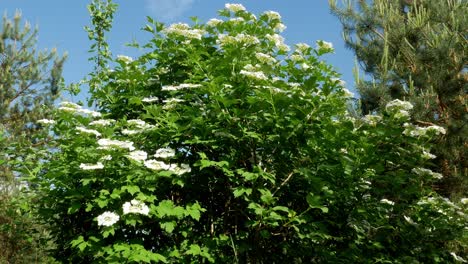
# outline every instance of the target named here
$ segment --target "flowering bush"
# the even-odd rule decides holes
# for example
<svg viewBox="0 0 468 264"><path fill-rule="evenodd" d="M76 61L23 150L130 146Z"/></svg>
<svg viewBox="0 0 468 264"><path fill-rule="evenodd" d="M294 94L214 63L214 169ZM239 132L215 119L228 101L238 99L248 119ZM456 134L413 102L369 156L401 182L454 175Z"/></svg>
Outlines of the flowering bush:
<svg viewBox="0 0 468 264"><path fill-rule="evenodd" d="M93 98L99 106L99 113L68 103L58 109L56 122L48 122L57 136L56 154L38 179L46 196L42 198L43 215L53 226L53 233L59 242L56 257L68 262L99 263L199 263L203 262L224 263L311 263L372 262L417 263L453 261L458 252L444 250L446 243L459 243L462 232L466 232L466 209L461 204L439 198L429 188L440 176L424 169L430 149L430 140L436 132L414 137L403 124L409 119L410 104L391 102L387 115L355 119L346 112L349 93L332 68L321 60L320 56L334 50L330 42L318 41L316 49L302 43L291 49L278 33L285 28L278 13L269 11L257 17L238 4L228 4L219 13L223 19L216 18L205 23L165 25L152 21L144 28L155 37L144 46L149 52L137 59L119 55L115 69L105 72L104 84L93 92Z"/></svg>

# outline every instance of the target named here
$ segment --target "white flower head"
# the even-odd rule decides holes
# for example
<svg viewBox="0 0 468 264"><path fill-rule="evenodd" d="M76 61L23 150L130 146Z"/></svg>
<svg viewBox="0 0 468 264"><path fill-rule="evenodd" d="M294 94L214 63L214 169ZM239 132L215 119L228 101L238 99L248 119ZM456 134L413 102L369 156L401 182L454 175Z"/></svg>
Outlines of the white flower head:
<svg viewBox="0 0 468 264"><path fill-rule="evenodd" d="M259 80L267 80L267 78L265 74L263 72L259 71L250 71L242 70L241 69L240 74L243 75L252 79Z"/></svg>
<svg viewBox="0 0 468 264"><path fill-rule="evenodd" d="M283 32L287 27L282 23L277 23L274 27L274 29L278 31L279 32Z"/></svg>
<svg viewBox="0 0 468 264"><path fill-rule="evenodd" d="M99 119L101 120L96 120L89 123L89 125L94 126L109 126L116 121L112 119Z"/></svg>
<svg viewBox="0 0 468 264"><path fill-rule="evenodd" d="M133 147L133 142L127 141L123 141L107 139L99 139L98 142L97 142L100 147L100 149L112 149L116 148L127 149L131 151L132 151L136 148Z"/></svg>
<svg viewBox="0 0 468 264"><path fill-rule="evenodd" d="M103 169L104 167L104 165L100 162L95 163L97 164L89 164L81 163L79 167L81 168L79 169L86 170L92 170Z"/></svg>
<svg viewBox="0 0 468 264"><path fill-rule="evenodd" d="M142 101L143 102L151 103L152 102L158 101L160 99L157 97L146 97L148 98L143 98Z"/></svg>
<svg viewBox="0 0 468 264"><path fill-rule="evenodd" d="M39 119L41 120L37 120L37 123L45 125L49 125L57 123L56 122L55 120L45 119Z"/></svg>
<svg viewBox="0 0 468 264"><path fill-rule="evenodd" d="M261 62L269 65L274 64L278 61L273 57L267 54L259 52L258 51L255 55L256 58Z"/></svg>
<svg viewBox="0 0 468 264"><path fill-rule="evenodd" d="M273 20L281 20L281 16L278 12L274 11L264 11L266 12L262 13L268 17L268 19Z"/></svg>
<svg viewBox="0 0 468 264"><path fill-rule="evenodd" d="M268 34L264 36L270 41L274 42L276 48L281 51L285 51L286 52L290 50L289 46L284 43L284 38L281 36L277 34L273 34L273 35Z"/></svg>
<svg viewBox="0 0 468 264"><path fill-rule="evenodd" d="M67 101L64 101L59 104L61 107L70 108L76 109L80 109L83 108L79 105L75 103Z"/></svg>
<svg viewBox="0 0 468 264"><path fill-rule="evenodd" d="M381 199L380 202L383 203L390 205L392 205L392 207L395 203L394 202L387 199Z"/></svg>
<svg viewBox="0 0 468 264"><path fill-rule="evenodd" d="M206 24L211 27L214 27L224 22L225 21L215 18L213 18L209 20Z"/></svg>
<svg viewBox="0 0 468 264"><path fill-rule="evenodd" d="M134 59L128 56L122 55L117 55L117 60L120 61L124 62L126 64L131 63L133 60Z"/></svg>
<svg viewBox="0 0 468 264"><path fill-rule="evenodd" d="M320 40L316 42L317 44L317 49L320 50L328 51L332 51L334 50L333 45L331 42L327 42L322 40Z"/></svg>
<svg viewBox="0 0 468 264"><path fill-rule="evenodd" d="M123 214L127 214L131 213L138 214L148 215L149 211L149 207L144 203L138 200L137 200L134 199L129 202L124 203L122 207L123 209Z"/></svg>
<svg viewBox="0 0 468 264"><path fill-rule="evenodd" d="M444 134L445 136L446 132L445 128L435 125L430 125L432 126L426 127L426 130L434 133L437 135Z"/></svg>
<svg viewBox="0 0 468 264"><path fill-rule="evenodd" d="M144 160L144 165L148 168L154 170L168 170L170 169L170 165L165 163L161 161L153 160L146 160L145 162Z"/></svg>
<svg viewBox="0 0 468 264"><path fill-rule="evenodd" d="M434 159L437 157L431 153L424 150L423 149L422 158L425 159Z"/></svg>
<svg viewBox="0 0 468 264"><path fill-rule="evenodd" d="M116 214L112 212L106 211L97 217L98 225L101 226L111 226L116 223L119 219L119 216Z"/></svg>
<svg viewBox="0 0 468 264"><path fill-rule="evenodd" d="M97 131L92 129L88 129L84 127L80 126L81 127L77 127L76 129L81 132L84 133L88 134L92 134L96 136L96 137L100 137L101 135L101 133Z"/></svg>
<svg viewBox="0 0 468 264"><path fill-rule="evenodd" d="M141 130L135 130L127 129L123 129L121 132L122 134L127 135L133 135L138 134L144 132Z"/></svg>
<svg viewBox="0 0 468 264"><path fill-rule="evenodd" d="M170 170L174 173L178 175L180 175L191 172L191 167L187 164L182 164L179 166L175 165L171 165L169 170Z"/></svg>
<svg viewBox="0 0 468 264"><path fill-rule="evenodd" d="M237 18L232 18L228 20L234 24L238 24L246 21L241 17L235 17Z"/></svg>
<svg viewBox="0 0 468 264"><path fill-rule="evenodd" d="M364 122L370 125L376 126L375 125L382 120L382 117L378 115L365 115L362 119Z"/></svg>
<svg viewBox="0 0 468 264"><path fill-rule="evenodd" d="M161 90L164 91L175 91L183 89L196 88L202 87L202 85L201 84L197 84L183 83L184 84L176 85L171 85L163 86Z"/></svg>
<svg viewBox="0 0 468 264"><path fill-rule="evenodd" d="M128 158L138 162L144 162L147 158L148 155L147 154L145 151L137 150L138 151L133 151L128 154L130 155L127 155Z"/></svg>
<svg viewBox="0 0 468 264"><path fill-rule="evenodd" d="M460 202L463 204L468 204L468 198L461 198Z"/></svg>
<svg viewBox="0 0 468 264"><path fill-rule="evenodd" d="M232 12L236 13L237 12L242 11L246 11L246 8L241 4L236 4L226 3L225 6L225 8Z"/></svg>
<svg viewBox="0 0 468 264"><path fill-rule="evenodd" d="M103 115L99 112L87 109L78 109L77 112L90 115L93 117L100 117Z"/></svg>
<svg viewBox="0 0 468 264"><path fill-rule="evenodd" d="M402 101L398 99L391 101L388 103L387 103L386 107L385 107L388 112L401 110L408 111L412 109L413 109L413 105L410 102L406 101Z"/></svg>
<svg viewBox="0 0 468 264"><path fill-rule="evenodd" d="M128 121L127 119L127 124L131 126L134 126L140 129L150 129L154 127L154 125L147 124L145 121L138 119L129 119Z"/></svg>
<svg viewBox="0 0 468 264"><path fill-rule="evenodd" d="M196 39L201 40L202 36L206 32L200 29L191 29L189 25L184 23L176 23L171 25L167 28L162 31L168 35L173 35L182 36L188 39Z"/></svg>
<svg viewBox="0 0 468 264"><path fill-rule="evenodd" d="M432 170L423 168L413 168L412 171L414 173L421 176L429 176L435 179L442 179L443 177L443 175L439 173L433 172Z"/></svg>
<svg viewBox="0 0 468 264"><path fill-rule="evenodd" d="M294 46L296 47L296 51L301 54L306 54L310 48L311 47L307 44L303 43L298 43Z"/></svg>
<svg viewBox="0 0 468 264"><path fill-rule="evenodd" d="M166 148L162 148L157 150L154 156L154 157L159 158L170 158L175 156L175 150L171 148L167 147Z"/></svg>

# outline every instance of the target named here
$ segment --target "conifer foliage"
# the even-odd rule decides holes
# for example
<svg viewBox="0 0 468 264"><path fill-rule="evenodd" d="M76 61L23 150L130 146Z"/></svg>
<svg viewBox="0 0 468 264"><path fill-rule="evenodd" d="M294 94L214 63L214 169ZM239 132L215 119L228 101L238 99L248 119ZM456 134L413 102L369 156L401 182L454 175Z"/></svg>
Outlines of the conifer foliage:
<svg viewBox="0 0 468 264"><path fill-rule="evenodd" d="M29 23L21 23L21 14L17 11L11 20L5 15L0 24L0 249L0 263L30 263L43 260L44 254L42 250L48 245L48 241L39 241L46 237L44 229L31 214L31 196L24 193L28 190L25 177L37 167L41 156L39 148L44 139L42 120L50 114L50 110L61 89L62 81L61 73L65 57L58 56L56 50L46 51L37 51L36 46L38 28L32 29Z"/></svg>
<svg viewBox="0 0 468 264"><path fill-rule="evenodd" d="M332 11L342 22L344 37L347 46L355 52L358 61L364 72L372 77L372 81L358 80L357 87L361 96L361 105L364 114L380 111L387 102L393 99L408 100L414 104L412 122L421 125L436 124L447 128L447 133L440 141L436 153L437 157L434 161L434 167L445 176L436 188L444 195L455 196L466 194L467 174L466 148L467 122L467 57L466 53L468 45L467 39L468 25L467 17L468 5L466 1L456 0L413 1L409 0L375 0L371 1L355 0L346 1L340 6L336 0L330 0Z"/></svg>

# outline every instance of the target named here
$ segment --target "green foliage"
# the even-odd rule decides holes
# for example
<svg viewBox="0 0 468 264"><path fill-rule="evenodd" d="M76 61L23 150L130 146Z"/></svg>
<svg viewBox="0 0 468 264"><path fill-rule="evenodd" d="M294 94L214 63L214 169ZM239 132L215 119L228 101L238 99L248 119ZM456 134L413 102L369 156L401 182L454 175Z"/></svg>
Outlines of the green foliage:
<svg viewBox="0 0 468 264"><path fill-rule="evenodd" d="M167 26L149 19L144 29L154 37L144 46L148 52L135 60L125 56L117 56L114 70L102 72L107 76L93 95L100 108L98 113L65 101L57 110L56 123L50 128L57 136L56 153L37 178L45 195L40 199L41 216L52 225L51 234L59 241L55 256L59 261L77 263L327 263L355 262L428 263L454 261L445 245L452 243L465 250L459 239L466 234L467 213L463 203L442 199L430 190L439 174L419 168L426 166L432 140L444 129L437 127L426 129L404 124L409 121L407 112L412 105L398 101L391 102L385 115L353 119L346 110L349 96L332 67L321 61L320 56L333 50L326 42L318 41L316 49L304 44L297 44L292 52L278 33L283 27L278 13L268 12L255 16L240 5L228 5L218 13L224 20L210 20L204 25L194 18L194 25L178 24Z"/></svg>
<svg viewBox="0 0 468 264"><path fill-rule="evenodd" d="M46 250L52 246L46 241L47 233L46 228L38 223L30 206L34 201L29 191L28 177L36 174L40 168L39 162L45 153L41 147L49 138L39 120L50 116L50 110L62 87L61 73L65 57L58 56L55 50L36 51L37 29L32 29L29 23L21 24L21 15L18 11L11 20L4 16L0 26L0 246L1 250L0 257L0 263L19 263L50 262L46 257Z"/></svg>
<svg viewBox="0 0 468 264"><path fill-rule="evenodd" d="M360 101L364 114L384 110L385 103L394 99L406 100L413 103L412 122L421 125L435 124L447 128L447 134L440 139L434 152L437 156L432 169L442 172L445 177L435 188L441 194L457 198L467 196L468 168L466 153L467 117L467 58L466 51L468 47L467 37L468 23L467 18L468 2L460 0L426 1L414 0L377 0L369 1L351 0L343 1L345 6L338 6L335 0L330 0L332 11L342 22L345 42L350 49L354 51L361 68L372 77L372 81L358 80L357 87L361 97Z"/></svg>

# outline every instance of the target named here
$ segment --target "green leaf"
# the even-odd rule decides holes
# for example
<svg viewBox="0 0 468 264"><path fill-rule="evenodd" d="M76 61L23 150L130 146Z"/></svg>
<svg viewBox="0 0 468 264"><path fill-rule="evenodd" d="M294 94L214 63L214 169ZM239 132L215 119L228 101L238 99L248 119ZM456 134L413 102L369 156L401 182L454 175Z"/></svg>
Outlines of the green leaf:
<svg viewBox="0 0 468 264"><path fill-rule="evenodd" d="M140 188L138 186L130 185L128 186L124 186L120 189L123 191L126 191L132 195L133 195L138 192L140 192Z"/></svg>
<svg viewBox="0 0 468 264"><path fill-rule="evenodd" d="M237 188L235 188L233 193L235 198L237 198L245 194L248 195L250 195L252 193L252 189L251 188L239 187Z"/></svg>
<svg viewBox="0 0 468 264"><path fill-rule="evenodd" d="M321 198L319 196L315 196L311 193L309 193L306 198L306 200L310 207L313 208L319 209L324 213L328 213L328 211L329 211L327 207L322 205L320 201Z"/></svg>
<svg viewBox="0 0 468 264"><path fill-rule="evenodd" d="M200 246L196 245L197 244L193 244L189 246L191 248L184 253L192 255L196 256L201 254L202 252Z"/></svg>
<svg viewBox="0 0 468 264"><path fill-rule="evenodd" d="M68 214L73 214L77 212L81 207L81 203L79 202L73 202L71 206L71 207L68 208Z"/></svg>
<svg viewBox="0 0 468 264"><path fill-rule="evenodd" d="M164 230L169 233L172 233L175 228L176 224L174 221L170 221L172 222L160 222L160 227Z"/></svg>

